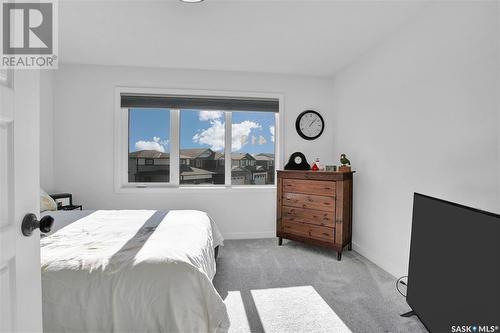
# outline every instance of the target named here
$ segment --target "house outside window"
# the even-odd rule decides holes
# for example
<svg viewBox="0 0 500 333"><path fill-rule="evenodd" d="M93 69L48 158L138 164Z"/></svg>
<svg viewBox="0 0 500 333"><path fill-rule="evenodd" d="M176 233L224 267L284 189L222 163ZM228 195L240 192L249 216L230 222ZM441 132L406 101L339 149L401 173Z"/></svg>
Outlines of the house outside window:
<svg viewBox="0 0 500 333"><path fill-rule="evenodd" d="M122 163L121 174L128 174L126 178L118 174L117 182L121 188L148 187L207 186L274 186L279 147L278 143L279 109L281 97L232 97L163 94L128 92L119 91L120 107L117 111L119 134L117 149L121 149L124 136L128 144L125 167ZM117 152L119 162L123 161L123 153Z"/></svg>

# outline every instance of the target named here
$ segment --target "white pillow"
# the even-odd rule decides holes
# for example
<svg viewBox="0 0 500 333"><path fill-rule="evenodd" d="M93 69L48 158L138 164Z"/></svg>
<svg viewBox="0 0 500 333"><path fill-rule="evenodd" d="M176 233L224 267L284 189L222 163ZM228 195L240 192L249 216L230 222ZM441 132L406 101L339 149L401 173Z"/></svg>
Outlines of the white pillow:
<svg viewBox="0 0 500 333"><path fill-rule="evenodd" d="M42 189L40 189L40 210L41 212L46 211L48 210L53 211L57 210L57 203Z"/></svg>

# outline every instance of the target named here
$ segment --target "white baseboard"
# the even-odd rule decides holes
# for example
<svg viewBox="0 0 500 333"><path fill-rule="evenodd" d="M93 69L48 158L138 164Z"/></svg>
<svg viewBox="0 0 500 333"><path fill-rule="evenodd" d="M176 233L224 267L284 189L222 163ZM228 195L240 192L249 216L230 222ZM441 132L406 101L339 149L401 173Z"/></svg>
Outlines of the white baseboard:
<svg viewBox="0 0 500 333"><path fill-rule="evenodd" d="M374 255L373 251L367 251L365 248L354 242L353 241L352 246L353 250L355 251L374 264L385 271L392 276L396 278L394 272L396 272L395 268L392 267L391 263L377 263L377 261Z"/></svg>
<svg viewBox="0 0 500 333"><path fill-rule="evenodd" d="M268 238L275 238L276 236L276 232L274 229L273 231L255 232L243 232L227 233L223 233L223 237L226 239L247 239Z"/></svg>
<svg viewBox="0 0 500 333"><path fill-rule="evenodd" d="M365 253L366 253L363 248L362 246L361 248L361 246L354 242L352 242L352 249L358 253L366 257Z"/></svg>

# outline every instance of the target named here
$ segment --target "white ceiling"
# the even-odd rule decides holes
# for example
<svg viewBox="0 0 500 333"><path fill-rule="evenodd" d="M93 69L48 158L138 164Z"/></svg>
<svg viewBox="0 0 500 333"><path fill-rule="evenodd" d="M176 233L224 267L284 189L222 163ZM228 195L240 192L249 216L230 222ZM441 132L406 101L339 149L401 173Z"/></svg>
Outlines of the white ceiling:
<svg viewBox="0 0 500 333"><path fill-rule="evenodd" d="M59 1L60 62L111 65L120 65L277 73L330 76L376 44L410 18L425 4L420 1L285 1L206 0L198 4L181 3L177 0L157 1Z"/></svg>

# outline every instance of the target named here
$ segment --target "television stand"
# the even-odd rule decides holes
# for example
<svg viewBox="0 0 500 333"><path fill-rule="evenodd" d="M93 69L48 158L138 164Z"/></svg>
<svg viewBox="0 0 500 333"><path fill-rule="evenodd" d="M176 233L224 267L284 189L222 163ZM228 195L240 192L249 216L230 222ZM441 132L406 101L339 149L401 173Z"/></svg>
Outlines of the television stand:
<svg viewBox="0 0 500 333"><path fill-rule="evenodd" d="M410 317L414 315L415 315L417 314L413 311L408 311L410 312L407 312L403 314L399 315L402 317Z"/></svg>

